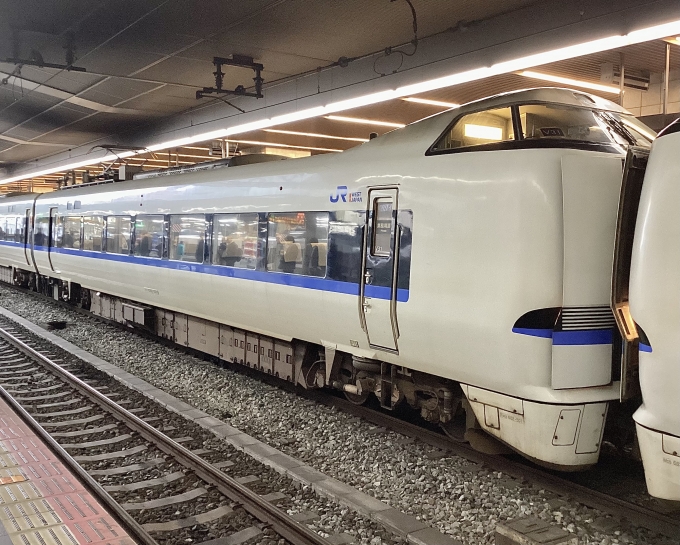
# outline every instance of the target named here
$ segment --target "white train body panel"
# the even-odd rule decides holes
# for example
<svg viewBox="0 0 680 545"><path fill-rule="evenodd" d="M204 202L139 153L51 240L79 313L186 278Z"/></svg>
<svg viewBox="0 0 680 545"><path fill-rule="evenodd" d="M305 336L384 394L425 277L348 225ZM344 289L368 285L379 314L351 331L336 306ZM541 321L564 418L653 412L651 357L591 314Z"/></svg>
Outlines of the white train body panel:
<svg viewBox="0 0 680 545"><path fill-rule="evenodd" d="M31 258L31 249L26 247L25 233L17 233L17 226L22 225L24 230L27 220L30 225L35 196L7 198L7 204L0 203L0 213L4 216L0 223L0 230L4 233L16 233L14 240L10 241L0 241L2 248L2 259L0 263L4 270L0 271L1 275L5 276L10 275L10 279L16 269L29 270L34 270ZM8 222L12 225L14 230L8 231Z"/></svg>
<svg viewBox="0 0 680 545"><path fill-rule="evenodd" d="M229 168L67 190L38 197L35 217L48 217L52 208L63 216L163 214L270 213L313 211L344 212L365 229L369 193L377 188L398 188L398 210L412 212L412 238L408 287L399 289L395 308L399 334L392 351L371 346L360 322L360 285L268 271L228 272L225 267L57 248L48 253L46 246L35 252L35 262L41 274L137 302L285 340L300 339L352 354L391 363L460 383L483 429L530 457L553 465L578 467L596 463L608 400L618 399L619 386L611 371L611 328L592 330L579 326L579 309L608 307L617 200L621 179L622 155L565 146L431 155L424 154L456 117L481 106L477 103L421 121L338 155ZM389 301L367 286L368 335L389 334ZM511 100L584 103L577 93L553 90L522 92ZM570 327L566 313L557 324L532 325L532 317L520 325L520 316L565 307L576 309ZM622 112L615 104L589 97L596 107ZM506 96L479 103L487 107L509 104ZM0 246L0 266L11 258ZM468 394L474 386L475 400Z"/></svg>
<svg viewBox="0 0 680 545"><path fill-rule="evenodd" d="M641 343L639 358L639 373L643 404L634 415L649 493L657 497L680 501L680 283L680 217L677 212L680 201L680 131L660 136L654 143L645 175L638 212L632 257L629 294L631 315L644 332L649 344Z"/></svg>

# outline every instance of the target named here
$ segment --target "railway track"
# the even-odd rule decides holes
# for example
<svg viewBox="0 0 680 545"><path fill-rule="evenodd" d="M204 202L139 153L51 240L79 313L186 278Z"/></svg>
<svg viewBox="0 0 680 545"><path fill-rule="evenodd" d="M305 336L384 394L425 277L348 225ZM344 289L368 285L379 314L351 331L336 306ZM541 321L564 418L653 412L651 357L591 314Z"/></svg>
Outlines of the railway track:
<svg viewBox="0 0 680 545"><path fill-rule="evenodd" d="M209 463L200 456L205 449L190 449L183 445L191 437L171 438L147 422L159 417L144 418L140 407L124 408L129 400L112 401L116 393L104 394L68 370L69 362L56 361L27 339L0 326L0 393L63 458L139 542L148 545L177 543L179 535L183 542L204 541L187 535L187 528L212 525L220 537L241 532L237 542L251 542L256 538L276 543L282 539L294 545L330 545L329 541L288 515L274 503L279 497L275 494L261 495L220 470L233 462ZM141 491L142 501L117 502L110 493L117 493L139 500ZM103 487L96 478L106 483ZM143 480L135 478L136 472ZM150 474L159 476L149 479Z"/></svg>
<svg viewBox="0 0 680 545"><path fill-rule="evenodd" d="M680 513L667 514L612 496L577 483L539 467L530 465L524 460L517 460L501 456L484 454L473 449L468 444L455 442L442 433L431 430L366 406L358 405L324 391L311 391L306 393L307 397L322 404L333 407L382 427L419 440L440 450L442 455L454 454L495 471L499 471L521 481L525 481L559 495L569 497L590 507L595 508L638 526L643 527L680 542Z"/></svg>
<svg viewBox="0 0 680 545"><path fill-rule="evenodd" d="M457 443L441 433L370 408L353 404L344 399L325 391L308 391L302 392L295 390L297 394L326 405L331 406L379 426L414 438L439 449L443 456L456 455L482 467L501 472L517 480L528 483L563 497L572 499L590 507L598 509L620 520L665 536L676 542L680 542L680 510L664 512L638 504L573 481L569 475L565 477L536 466L525 460L483 454L462 443ZM264 375L260 374L238 365L225 363L230 369L253 376L291 391L290 385ZM208 356L165 341L142 331L135 331L137 334L178 350L182 350L203 358ZM93 316L86 311L58 301L57 306L65 308L92 319ZM96 320L130 332L129 328L102 318L94 317ZM42 297L12 286L11 288L44 301Z"/></svg>

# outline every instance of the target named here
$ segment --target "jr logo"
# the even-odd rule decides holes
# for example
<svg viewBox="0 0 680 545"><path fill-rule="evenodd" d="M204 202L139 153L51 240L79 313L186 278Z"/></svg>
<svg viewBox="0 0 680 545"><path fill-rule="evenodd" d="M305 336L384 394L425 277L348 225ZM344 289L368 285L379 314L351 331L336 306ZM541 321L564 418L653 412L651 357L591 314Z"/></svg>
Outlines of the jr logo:
<svg viewBox="0 0 680 545"><path fill-rule="evenodd" d="M342 201L343 202L347 202L347 198L348 188L347 186L337 186L336 194L330 196L330 200L333 204L338 202L341 197Z"/></svg>
<svg viewBox="0 0 680 545"><path fill-rule="evenodd" d="M337 186L337 189L335 195L330 195L330 202L335 203L339 202L340 198L343 202L362 202L362 195L361 191L348 193L348 186Z"/></svg>

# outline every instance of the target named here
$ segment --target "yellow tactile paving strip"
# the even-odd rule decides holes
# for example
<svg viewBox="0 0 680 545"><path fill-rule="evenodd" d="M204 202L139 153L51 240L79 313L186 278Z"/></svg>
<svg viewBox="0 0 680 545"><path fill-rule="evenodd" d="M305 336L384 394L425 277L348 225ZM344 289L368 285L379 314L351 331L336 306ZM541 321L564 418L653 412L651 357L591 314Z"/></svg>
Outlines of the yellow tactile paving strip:
<svg viewBox="0 0 680 545"><path fill-rule="evenodd" d="M5 402L0 399L0 523L0 545L134 545L133 540L126 533L61 462L15 414Z"/></svg>

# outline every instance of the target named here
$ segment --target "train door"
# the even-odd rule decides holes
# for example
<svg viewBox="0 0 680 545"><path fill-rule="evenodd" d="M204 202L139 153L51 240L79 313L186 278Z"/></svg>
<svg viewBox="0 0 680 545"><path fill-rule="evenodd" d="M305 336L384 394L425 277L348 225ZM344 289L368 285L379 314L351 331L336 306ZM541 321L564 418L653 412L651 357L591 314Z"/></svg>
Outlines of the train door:
<svg viewBox="0 0 680 545"><path fill-rule="evenodd" d="M39 228L37 222L39 221L36 215L36 205L37 195L32 204L30 224L29 223L30 230L27 236L27 246L30 253L30 263L33 267L36 273L39 274L38 266L36 262L35 251L35 241L36 243L35 235Z"/></svg>
<svg viewBox="0 0 680 545"><path fill-rule="evenodd" d="M23 219L24 225L22 241L24 248L24 253L26 262L29 267L31 266L31 261L29 257L29 247L31 224L31 209L27 208Z"/></svg>
<svg viewBox="0 0 680 545"><path fill-rule="evenodd" d="M55 246L56 248L57 234L57 215L58 207L51 207L49 213L49 218L48 239L47 243L48 249L48 259L50 266L51 270L56 272L52 262L52 251Z"/></svg>
<svg viewBox="0 0 680 545"><path fill-rule="evenodd" d="M360 285L360 293L359 310L362 327L366 333L369 345L373 348L398 353L398 329L396 312L397 290L397 272L399 250L398 245L398 228L396 220L398 207L398 189L393 187L370 189L368 193L366 218L367 224L364 234L364 247Z"/></svg>

